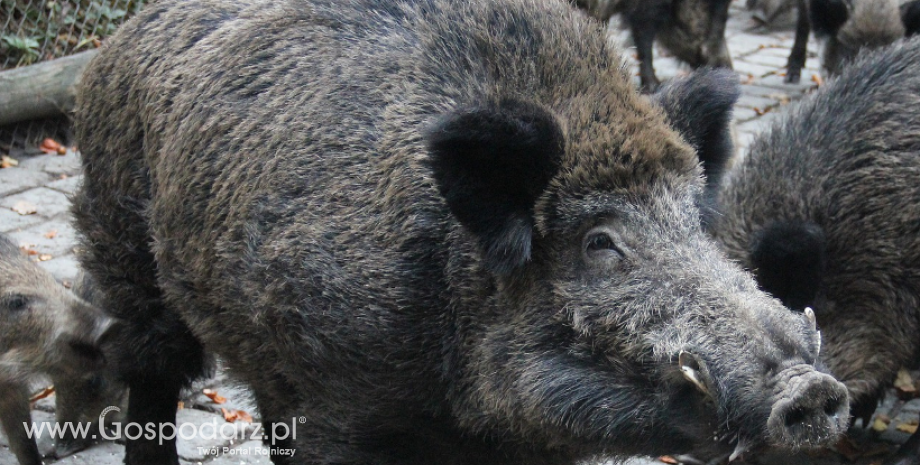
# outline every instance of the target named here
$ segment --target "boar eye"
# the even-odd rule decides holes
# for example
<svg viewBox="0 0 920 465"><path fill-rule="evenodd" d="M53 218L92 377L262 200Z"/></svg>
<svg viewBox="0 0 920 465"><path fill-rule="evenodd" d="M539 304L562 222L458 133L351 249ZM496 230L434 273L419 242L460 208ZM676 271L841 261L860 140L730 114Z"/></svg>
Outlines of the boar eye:
<svg viewBox="0 0 920 465"><path fill-rule="evenodd" d="M25 296L14 294L6 297L1 301L3 306L9 311L19 311L23 310L28 306L28 300Z"/></svg>
<svg viewBox="0 0 920 465"><path fill-rule="evenodd" d="M598 257L598 254L611 253L611 252L615 254L620 258L624 256L623 252L618 248L612 238L605 232L595 231L590 233L586 236L584 249L586 254L590 257Z"/></svg>

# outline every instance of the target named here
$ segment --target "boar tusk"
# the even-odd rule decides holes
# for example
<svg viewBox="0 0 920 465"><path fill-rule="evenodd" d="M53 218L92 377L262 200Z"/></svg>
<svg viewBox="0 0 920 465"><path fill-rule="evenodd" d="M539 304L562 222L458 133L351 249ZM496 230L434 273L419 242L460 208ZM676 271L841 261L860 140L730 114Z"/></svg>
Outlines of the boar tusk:
<svg viewBox="0 0 920 465"><path fill-rule="evenodd" d="M807 306L804 310L804 314L808 320L811 326L811 329L814 330L816 329L816 317L814 312L812 308Z"/></svg>
<svg viewBox="0 0 920 465"><path fill-rule="evenodd" d="M749 446L744 439L739 438L738 442L734 450L729 457L729 463L737 459L749 449Z"/></svg>
<svg viewBox="0 0 920 465"><path fill-rule="evenodd" d="M712 396L708 388L700 377L700 366L695 356L687 352L681 351L679 355L679 365L684 378L692 383L703 393Z"/></svg>
<svg viewBox="0 0 920 465"><path fill-rule="evenodd" d="M819 358L822 344L822 339L821 332L817 330L817 337L816 335L817 341L816 358Z"/></svg>

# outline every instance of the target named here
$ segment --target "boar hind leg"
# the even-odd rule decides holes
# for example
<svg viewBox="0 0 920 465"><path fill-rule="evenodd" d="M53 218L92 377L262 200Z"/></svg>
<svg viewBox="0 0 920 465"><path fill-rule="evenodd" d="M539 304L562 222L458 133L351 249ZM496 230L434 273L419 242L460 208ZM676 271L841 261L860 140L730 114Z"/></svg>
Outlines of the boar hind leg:
<svg viewBox="0 0 920 465"><path fill-rule="evenodd" d="M17 458L20 465L42 465L42 459L34 440L28 436L26 427L31 424L29 401L29 396L25 386L10 384L0 384L0 422L8 439L10 448Z"/></svg>
<svg viewBox="0 0 920 465"><path fill-rule="evenodd" d="M798 16L797 20L794 44L787 62L787 72L785 82L790 83L797 83L800 81L801 71L805 64L807 57L807 44L810 33L810 26L807 7L806 0L797 0Z"/></svg>

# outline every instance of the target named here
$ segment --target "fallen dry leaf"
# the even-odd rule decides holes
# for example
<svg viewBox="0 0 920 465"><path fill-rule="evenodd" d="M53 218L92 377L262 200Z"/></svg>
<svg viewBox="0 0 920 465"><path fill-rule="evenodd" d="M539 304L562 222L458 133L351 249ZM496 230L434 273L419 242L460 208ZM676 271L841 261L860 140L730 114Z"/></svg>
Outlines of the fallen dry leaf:
<svg viewBox="0 0 920 465"><path fill-rule="evenodd" d="M32 396L30 399L30 403L33 403L37 401L48 397L54 394L55 390L54 386L48 386Z"/></svg>
<svg viewBox="0 0 920 465"><path fill-rule="evenodd" d="M910 373L907 369L901 368L898 373L894 383L894 387L898 398L906 401L920 396L914 381Z"/></svg>
<svg viewBox="0 0 920 465"><path fill-rule="evenodd" d="M219 395L215 390L209 389L203 389L202 393L206 396L213 402L217 404L221 404L225 403L227 399Z"/></svg>
<svg viewBox="0 0 920 465"><path fill-rule="evenodd" d="M916 391L913 380L908 369L902 368L898 371L896 379L894 383L894 387L905 392L912 392Z"/></svg>
<svg viewBox="0 0 920 465"><path fill-rule="evenodd" d="M24 216L34 214L37 212L37 207L33 204L29 202L25 201L18 201L12 208L12 210Z"/></svg>
<svg viewBox="0 0 920 465"><path fill-rule="evenodd" d="M61 154L66 153L66 148L53 139L49 138L45 138L40 144L39 149L43 152L49 154Z"/></svg>
<svg viewBox="0 0 920 465"><path fill-rule="evenodd" d="M38 256L38 261L47 261L52 259L54 257L50 254L42 254Z"/></svg>
<svg viewBox="0 0 920 465"><path fill-rule="evenodd" d="M226 421L232 423L238 421L244 421L251 424L253 420L250 414L244 411L240 410L229 409L221 408L221 411Z"/></svg>
<svg viewBox="0 0 920 465"><path fill-rule="evenodd" d="M44 237L49 239L53 239L57 236L58 232L57 230L50 230L44 234Z"/></svg>
<svg viewBox="0 0 920 465"><path fill-rule="evenodd" d="M813 74L811 80L819 87L823 86L824 82L821 76L817 74Z"/></svg>
<svg viewBox="0 0 920 465"><path fill-rule="evenodd" d="M231 423L236 421L238 417L238 413L234 410L230 410L223 408L222 408L220 409L226 421Z"/></svg>
<svg viewBox="0 0 920 465"><path fill-rule="evenodd" d="M768 107L763 109L756 107L752 110L759 116L762 116L771 111L773 107Z"/></svg>
<svg viewBox="0 0 920 465"><path fill-rule="evenodd" d="M177 410L181 410L184 409L184 402L182 401L178 401L177 408Z"/></svg>
<svg viewBox="0 0 920 465"><path fill-rule="evenodd" d="M15 167L19 165L19 161L15 159L5 155L0 156L0 169L4 168L8 168Z"/></svg>
<svg viewBox="0 0 920 465"><path fill-rule="evenodd" d="M678 464L679 462L674 458L670 456L664 455L666 456L659 456L658 461L669 464L674 465Z"/></svg>
<svg viewBox="0 0 920 465"><path fill-rule="evenodd" d="M883 432L887 430L891 420L887 416L883 415L879 415L872 423L872 429L878 432Z"/></svg>
<svg viewBox="0 0 920 465"><path fill-rule="evenodd" d="M919 426L918 421L909 421L911 422L901 423L896 426L896 430L910 434L913 434L917 432Z"/></svg>
<svg viewBox="0 0 920 465"><path fill-rule="evenodd" d="M238 421L243 421L250 424L253 422L251 415L246 412L242 410L237 410L236 412L238 416Z"/></svg>

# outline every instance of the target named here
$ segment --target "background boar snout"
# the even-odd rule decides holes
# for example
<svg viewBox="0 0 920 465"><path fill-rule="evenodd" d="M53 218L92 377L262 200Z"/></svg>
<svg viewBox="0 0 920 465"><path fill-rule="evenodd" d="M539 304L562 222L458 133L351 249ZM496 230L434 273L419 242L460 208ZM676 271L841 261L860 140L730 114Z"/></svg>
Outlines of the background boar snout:
<svg viewBox="0 0 920 465"><path fill-rule="evenodd" d="M93 306L81 301L74 306L74 321L65 336L65 341L72 354L78 358L82 365L90 365L83 368L101 368L105 363L104 347L107 341L111 340L118 327L115 320L103 314L100 310Z"/></svg>
<svg viewBox="0 0 920 465"><path fill-rule="evenodd" d="M833 441L846 430L849 419L849 401L846 387L829 375L815 371L809 366L790 367L778 374L779 380L776 386L773 408L767 423L769 436L775 443L800 447L809 447L822 445Z"/></svg>

